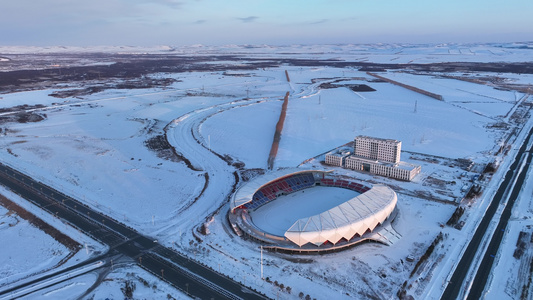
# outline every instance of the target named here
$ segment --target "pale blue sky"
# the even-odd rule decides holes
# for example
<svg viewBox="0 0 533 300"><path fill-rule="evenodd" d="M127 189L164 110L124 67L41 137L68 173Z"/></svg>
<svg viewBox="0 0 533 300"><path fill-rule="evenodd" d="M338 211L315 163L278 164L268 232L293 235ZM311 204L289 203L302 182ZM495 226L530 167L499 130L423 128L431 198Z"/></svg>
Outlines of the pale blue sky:
<svg viewBox="0 0 533 300"><path fill-rule="evenodd" d="M85 1L65 0L5 0L0 6L0 45L82 45L179 45L202 44L212 45L233 44L273 44L368 43L485 42L533 41L533 0L449 0L445 1L425 0L212 0L89 0Z"/></svg>

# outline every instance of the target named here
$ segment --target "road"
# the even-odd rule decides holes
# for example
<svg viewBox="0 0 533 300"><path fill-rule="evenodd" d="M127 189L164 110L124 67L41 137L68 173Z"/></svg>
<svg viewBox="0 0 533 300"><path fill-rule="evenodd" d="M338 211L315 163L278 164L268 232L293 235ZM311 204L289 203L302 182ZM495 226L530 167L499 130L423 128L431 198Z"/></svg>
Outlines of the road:
<svg viewBox="0 0 533 300"><path fill-rule="evenodd" d="M528 144L533 134L533 129L531 129L519 150L514 161L507 172L479 225L471 239L452 276L441 298L442 299L457 299L460 294L466 276L478 251L489 226L498 208L505 199L506 191L510 192L509 200L492 239L487 252L478 270L470 290L472 297L469 294L469 299L478 299L485 287L486 281L491 269L494 258L489 256L496 254L508 221L512 207L517 196L528 169L529 164L519 172L519 166L524 154L528 153L526 150ZM510 190L516 178L517 182L512 190ZM531 162L531 152L527 160ZM504 215L508 213L509 215L504 219ZM478 298L473 296L478 294Z"/></svg>
<svg viewBox="0 0 533 300"><path fill-rule="evenodd" d="M133 229L111 218L96 211L76 200L5 165L0 164L0 182L14 192L51 214L71 224L83 232L109 246L109 255L122 254L132 259L143 268L181 290L192 297L204 299L265 299L267 298L214 271L170 249L159 244L152 238L142 235ZM26 284L2 291L0 297L26 285Z"/></svg>
<svg viewBox="0 0 533 300"><path fill-rule="evenodd" d="M467 299L481 299L482 294L485 289L486 283L494 263L495 257L498 252L502 240L509 220L512 214L514 203L517 199L529 169L533 156L530 148L525 156L522 157L526 160L525 166L520 172L515 185L510 195L509 200L501 215L500 220L496 228L482 260L479 266Z"/></svg>

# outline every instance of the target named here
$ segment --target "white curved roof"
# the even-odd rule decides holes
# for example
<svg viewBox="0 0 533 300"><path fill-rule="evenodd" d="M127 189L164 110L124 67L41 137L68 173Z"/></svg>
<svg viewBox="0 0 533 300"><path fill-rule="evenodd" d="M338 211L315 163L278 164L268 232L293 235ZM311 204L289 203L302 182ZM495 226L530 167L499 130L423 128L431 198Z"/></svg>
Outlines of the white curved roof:
<svg viewBox="0 0 533 300"><path fill-rule="evenodd" d="M374 185L370 190L351 199L329 210L317 215L297 220L285 233L285 237L300 246L310 243L320 245L327 241L335 244L342 238L349 240L356 234L362 235L368 230L372 231L377 225L383 223L393 211L397 202L397 195L392 189L384 185Z"/></svg>
<svg viewBox="0 0 533 300"><path fill-rule="evenodd" d="M290 168L291 169L284 169L267 173L261 176L259 176L251 180L247 183L240 187L233 196L230 202L230 210L233 212L235 208L252 201L252 198L255 192L272 182L286 176L293 175L301 173L318 172L323 173L328 173L333 171L327 171L310 169L306 169L306 170Z"/></svg>

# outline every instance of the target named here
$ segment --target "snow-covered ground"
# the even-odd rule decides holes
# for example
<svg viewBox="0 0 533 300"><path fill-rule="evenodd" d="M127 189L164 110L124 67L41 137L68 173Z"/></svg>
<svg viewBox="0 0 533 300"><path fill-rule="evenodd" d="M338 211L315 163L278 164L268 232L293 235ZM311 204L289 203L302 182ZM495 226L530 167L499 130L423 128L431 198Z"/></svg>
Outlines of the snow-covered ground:
<svg viewBox="0 0 533 300"><path fill-rule="evenodd" d="M246 71L246 77L236 72L195 72L151 75L160 78L170 77L180 80L163 89L109 90L85 96L60 99L50 96L54 89L1 95L0 107L7 108L22 104L46 106L34 112L46 116L44 120L34 123L0 123L0 160L66 193L197 260L274 298L298 298L300 293L319 299L386 298L395 297L402 283L408 280L416 262L407 262L406 256L420 257L441 231L446 237L438 256L423 267L419 275L424 284L409 290L416 295L433 295L429 288L441 284L449 265L441 262L460 252L469 234L469 223L484 206L475 203L467 215L465 229L441 228L456 208L451 203L465 194L461 190L475 172L457 166L455 159L467 159L480 166L490 162L509 132L507 127L492 126L504 119L522 97L520 93L452 79L390 71L379 73L385 77L443 95L445 101L439 101L385 82L378 82L366 73L349 68L284 66ZM394 246L367 243L341 252L320 256L307 256L263 252L265 281L260 278L260 250L257 243L236 237L226 225L227 200L236 182L234 174L240 167L265 169L283 98L290 91L288 110L275 167L296 167L306 160L308 165L321 168L320 159L307 160L351 141L358 134L402 140L402 160L422 165L422 173L412 182L404 182L338 169L339 174L377 183L384 183L398 189L399 214L392 226L403 236ZM233 46L217 49L206 47L175 49L177 53L244 53L251 57L289 56L397 63L413 61L423 63L450 61L529 61L530 50L511 45L456 45L422 46L392 45L330 46L307 46L248 48ZM164 134L165 130L170 143L184 159L169 160L148 148L145 142L156 136ZM120 296L120 283L110 279L94 291L95 297ZM67 285L84 290L95 280L89 273ZM366 84L377 91L355 92L342 84ZM0 53L40 52L45 50L0 47ZM515 74L497 74L525 84L533 82L533 77L519 77ZM195 228L209 218L209 236L198 235ZM323 89L318 87L323 83L335 83L338 87ZM17 275L22 267L13 267L5 270ZM141 270L124 268L130 272L140 277ZM500 179L495 177L486 188L496 185ZM12 235L14 228L6 228L6 234ZM285 69L290 75L290 84L285 77ZM504 282L505 278L495 277L495 281ZM26 253L15 259L23 261ZM515 236L508 243L514 246ZM293 54L278 54L288 50ZM482 197L477 203L487 203Z"/></svg>
<svg viewBox="0 0 533 300"><path fill-rule="evenodd" d="M519 197L515 202L510 220L502 242L506 247L501 247L499 252L495 255L497 259L489 278L490 286L486 291L486 295L487 299L516 299L521 298L527 294L530 299L533 294L533 285L527 285L532 272L531 265L533 258L533 252L530 246L533 240L532 231L533 233L533 203L532 199L533 191L533 169L530 168L521 190ZM522 254L515 257L515 252L519 247L524 250ZM523 232L524 237L519 241L519 232ZM523 242L524 246L519 246L519 242ZM525 289L528 293L523 293Z"/></svg>
<svg viewBox="0 0 533 300"><path fill-rule="evenodd" d="M55 267L70 254L70 250L60 243L33 226L26 220L0 206L0 239L4 246L0 255L0 276L4 285L22 278L27 277ZM32 255L17 255L21 253L34 254Z"/></svg>
<svg viewBox="0 0 533 300"><path fill-rule="evenodd" d="M48 299L52 300L57 299L159 299L187 299L188 297L163 281L139 267L128 265L114 265L111 271L106 274L104 278L99 278L99 272L95 271L64 281L56 285L38 291L21 299ZM95 289L88 293L87 292L93 285L97 285Z"/></svg>
<svg viewBox="0 0 533 300"><path fill-rule="evenodd" d="M319 59L343 59L366 62L399 63L416 63L455 62L459 61L470 62L515 62L530 61L531 50L533 46L532 42L519 42L513 43L462 44L458 43L428 44L353 44L331 45L287 45L281 46L259 45L230 45L220 46L198 45L176 47L172 46L155 46L151 47L119 46L79 47L67 46L38 47L18 46L0 46L0 54L38 54L61 53L85 53L89 52L129 54L142 54L146 53L161 54L194 55L244 54L250 57L269 57L273 55L280 55L284 57L301 57Z"/></svg>
<svg viewBox="0 0 533 300"><path fill-rule="evenodd" d="M0 239L5 246L0 247L0 272L2 276L0 280L0 288L6 288L26 282L37 277L58 271L82 262L106 251L106 247L67 224L30 204L15 194L1 186L0 191L1 195L17 203L21 208L67 235L79 244L82 248L70 248L28 221L18 216L15 212L6 210L3 206L0 206Z"/></svg>

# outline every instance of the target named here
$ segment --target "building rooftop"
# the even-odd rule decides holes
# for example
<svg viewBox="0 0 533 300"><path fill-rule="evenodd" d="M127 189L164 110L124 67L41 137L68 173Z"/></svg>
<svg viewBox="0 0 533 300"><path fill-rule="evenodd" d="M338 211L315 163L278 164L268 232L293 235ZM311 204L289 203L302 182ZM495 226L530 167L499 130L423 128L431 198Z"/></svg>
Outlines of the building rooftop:
<svg viewBox="0 0 533 300"><path fill-rule="evenodd" d="M357 136L356 135L356 139L358 138L362 138L369 139L378 140L386 142L395 143L399 143L400 141L392 139L388 139L382 138L373 137L361 135Z"/></svg>

